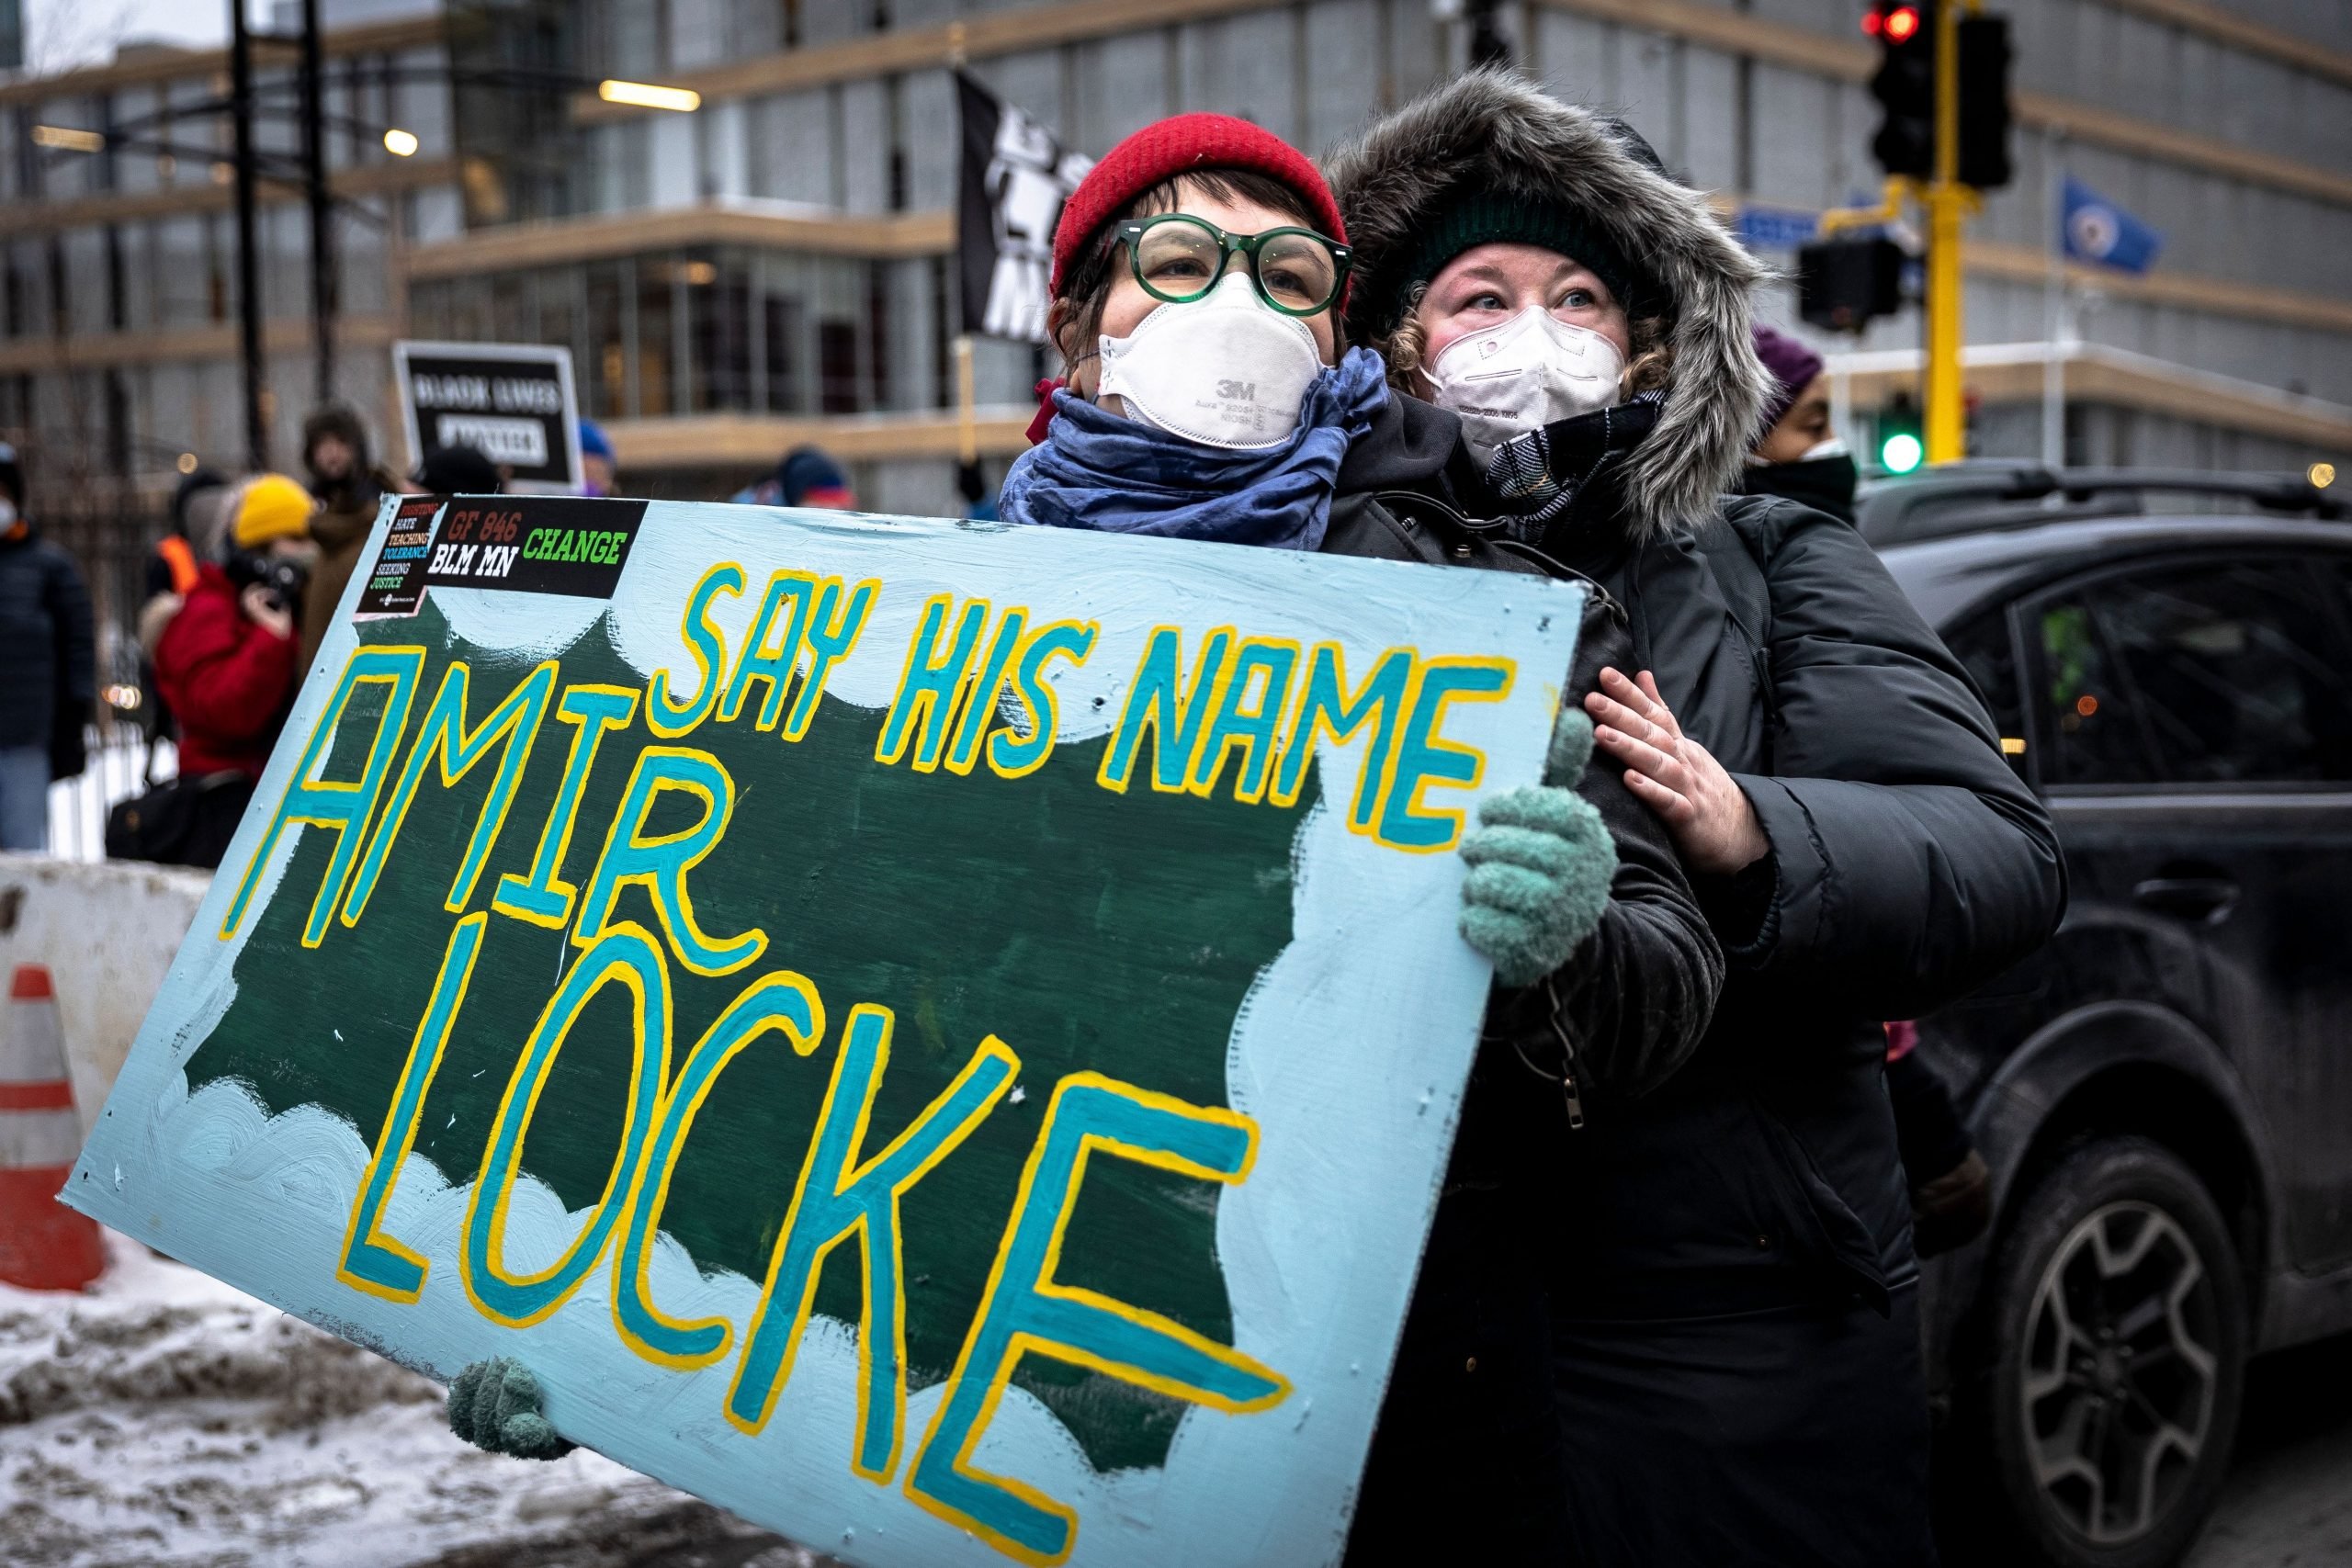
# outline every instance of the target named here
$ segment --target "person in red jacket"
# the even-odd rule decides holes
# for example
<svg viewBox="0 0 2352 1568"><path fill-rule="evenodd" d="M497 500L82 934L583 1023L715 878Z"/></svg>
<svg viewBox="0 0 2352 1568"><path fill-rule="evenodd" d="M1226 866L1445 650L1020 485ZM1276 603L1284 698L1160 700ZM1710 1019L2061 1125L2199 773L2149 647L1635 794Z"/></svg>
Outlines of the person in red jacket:
<svg viewBox="0 0 2352 1568"><path fill-rule="evenodd" d="M302 671L298 624L301 582L316 547L307 536L312 500L299 483L277 474L253 479L237 502L225 564L206 563L155 646L157 684L179 724L179 777L193 794L191 830L176 859L193 865L217 866L252 794L291 705Z"/></svg>

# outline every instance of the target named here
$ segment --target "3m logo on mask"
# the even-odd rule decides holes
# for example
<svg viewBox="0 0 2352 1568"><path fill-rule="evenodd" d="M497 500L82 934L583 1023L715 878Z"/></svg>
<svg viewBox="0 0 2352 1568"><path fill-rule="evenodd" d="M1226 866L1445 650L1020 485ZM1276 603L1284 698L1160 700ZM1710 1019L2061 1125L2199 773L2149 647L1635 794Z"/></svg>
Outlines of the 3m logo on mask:
<svg viewBox="0 0 2352 1568"><path fill-rule="evenodd" d="M1306 393L1324 367L1315 338L1304 322L1262 305L1246 276L1234 272L1200 301L1158 306L1125 338L1102 336L1100 395L1122 397L1131 415L1186 439L1227 449L1262 449L1279 446L1294 435Z"/></svg>

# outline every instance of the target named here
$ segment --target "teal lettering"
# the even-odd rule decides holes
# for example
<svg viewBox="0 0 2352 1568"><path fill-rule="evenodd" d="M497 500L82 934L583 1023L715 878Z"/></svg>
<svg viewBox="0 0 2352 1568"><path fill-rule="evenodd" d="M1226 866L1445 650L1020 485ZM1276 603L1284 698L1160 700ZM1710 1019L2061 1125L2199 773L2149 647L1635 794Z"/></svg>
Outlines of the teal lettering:
<svg viewBox="0 0 2352 1568"><path fill-rule="evenodd" d="M1254 1156L1256 1127L1233 1111L1193 1106L1091 1073L1077 1073L1059 1082L1027 1164L986 1294L905 1482L909 1496L929 1511L1032 1562L1057 1562L1069 1551L1078 1522L1074 1511L1030 1488L978 1471L972 1457L991 1411L1023 1354L1038 1353L1182 1400L1236 1413L1266 1409L1287 1396L1288 1382L1254 1359L1160 1315L1051 1277L1090 1156L1097 1152L1228 1185L1243 1179Z"/></svg>
<svg viewBox="0 0 2352 1568"><path fill-rule="evenodd" d="M286 790L236 888L220 933L222 940L232 938L278 840L289 823L334 829L337 841L311 905L301 940L306 948L320 945L358 857L363 838L403 729L426 653L422 647L362 647L354 649L333 695L305 745ZM355 691L370 682L390 687L359 779L345 783L315 777Z"/></svg>

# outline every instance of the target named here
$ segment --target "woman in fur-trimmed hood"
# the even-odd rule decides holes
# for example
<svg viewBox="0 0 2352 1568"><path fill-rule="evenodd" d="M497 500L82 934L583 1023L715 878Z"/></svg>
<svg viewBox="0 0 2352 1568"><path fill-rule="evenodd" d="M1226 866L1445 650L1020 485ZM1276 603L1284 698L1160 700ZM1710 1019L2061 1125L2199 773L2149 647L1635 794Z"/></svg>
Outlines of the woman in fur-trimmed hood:
<svg viewBox="0 0 2352 1568"><path fill-rule="evenodd" d="M2047 815L2008 766L1971 684L1850 525L1784 500L1732 496L1770 389L1751 344L1748 299L1762 271L1629 127L1554 99L1508 72L1462 76L1383 119L1326 163L1356 254L1348 333L1387 356L1397 389L1454 412L1464 427L1452 492L1463 540L1595 582L1625 611L1631 659L1586 700L1600 751L1668 829L1727 961L1725 986L1697 1052L1657 1085L1597 1082L1585 1125L1545 1124L1539 1191L1454 1200L1502 1216L1480 1238L1498 1256L1532 1260L1532 1295L1425 1262L1361 1492L1349 1566L1403 1560L1438 1535L1466 1559L1678 1568L1732 1563L1908 1568L1931 1563L1917 1265L1883 1074L1883 1019L1916 1018L1955 999L2040 945L2064 906L2064 874ZM1532 1108L1558 1091L1530 1075L1514 1090ZM1444 1203L1428 1253L1446 1253Z"/></svg>
<svg viewBox="0 0 2352 1568"><path fill-rule="evenodd" d="M1444 342L1427 321L1447 273L1495 248L1540 249L1574 261L1613 322L1622 378L1581 413L1615 411L1600 468L1577 488L1605 491L1621 526L1635 536L1708 518L1736 479L1772 384L1751 346L1749 297L1764 270L1717 222L1703 195L1669 178L1645 141L1618 120L1554 100L1511 73L1475 72L1396 112L1327 162L1350 219L1357 282L1346 316L1350 338L1382 352L1400 389L1462 412L1474 453L1494 457L1497 410L1481 410L1475 366L1459 377L1444 374L1444 348L1519 310L1451 309ZM1577 277L1545 276L1530 286L1574 291ZM1555 419L1574 406L1574 389L1556 386ZM1600 323L1574 310L1550 312L1587 329ZM1555 452L1555 468L1593 454Z"/></svg>

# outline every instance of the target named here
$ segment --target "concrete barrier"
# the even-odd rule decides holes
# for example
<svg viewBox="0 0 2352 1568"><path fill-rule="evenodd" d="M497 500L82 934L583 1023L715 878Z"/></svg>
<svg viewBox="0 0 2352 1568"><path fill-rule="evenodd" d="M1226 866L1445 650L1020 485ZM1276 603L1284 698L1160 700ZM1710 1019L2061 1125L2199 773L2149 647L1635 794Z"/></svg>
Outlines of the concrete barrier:
<svg viewBox="0 0 2352 1568"><path fill-rule="evenodd" d="M209 873L137 863L79 863L28 854L0 853L0 976L18 964L44 964L52 976L78 1111L86 1134L209 886Z"/></svg>

